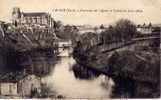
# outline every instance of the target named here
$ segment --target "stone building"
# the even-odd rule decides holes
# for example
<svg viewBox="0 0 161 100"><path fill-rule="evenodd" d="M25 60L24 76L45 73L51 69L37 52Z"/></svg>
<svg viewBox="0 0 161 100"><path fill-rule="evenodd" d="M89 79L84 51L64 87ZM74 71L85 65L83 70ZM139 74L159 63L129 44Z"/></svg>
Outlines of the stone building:
<svg viewBox="0 0 161 100"><path fill-rule="evenodd" d="M12 81L8 82L1 82L0 85L0 95L7 96L13 96L17 95L17 83L15 82L10 82Z"/></svg>
<svg viewBox="0 0 161 100"><path fill-rule="evenodd" d="M43 12L28 12L30 13L23 12L19 9L21 8L13 8L12 15L12 22L15 26L22 25L31 25L29 26L36 25L49 27L53 27L54 23L54 20L49 13Z"/></svg>
<svg viewBox="0 0 161 100"><path fill-rule="evenodd" d="M21 74L9 73L10 74L0 75L0 96L10 96L25 97L31 97L31 95L34 95L33 92L36 93L40 93L41 91L41 81L40 77L38 77L34 75L30 75L24 74L26 75Z"/></svg>
<svg viewBox="0 0 161 100"><path fill-rule="evenodd" d="M10 96L17 95L17 81L14 76L10 73L6 74L0 74L0 95L3 96Z"/></svg>
<svg viewBox="0 0 161 100"><path fill-rule="evenodd" d="M141 33L142 34L151 34L152 32L153 27L151 23L150 22L147 26L145 23L142 25L138 25L137 27L137 31Z"/></svg>
<svg viewBox="0 0 161 100"><path fill-rule="evenodd" d="M20 96L25 97L30 97L31 95L35 95L31 93L33 92L31 91L39 92L40 94L41 89L40 91L41 87L41 82L40 77L38 77L34 75L29 75L20 80L18 82L17 92L18 92Z"/></svg>

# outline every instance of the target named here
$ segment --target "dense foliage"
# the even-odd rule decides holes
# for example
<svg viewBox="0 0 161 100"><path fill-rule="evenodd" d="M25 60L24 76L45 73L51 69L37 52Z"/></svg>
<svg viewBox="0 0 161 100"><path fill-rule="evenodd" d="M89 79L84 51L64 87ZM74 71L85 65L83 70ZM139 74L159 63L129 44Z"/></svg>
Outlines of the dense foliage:
<svg viewBox="0 0 161 100"><path fill-rule="evenodd" d="M134 23L127 19L121 19L117 21L114 25L110 25L108 29L100 34L102 35L102 39L104 43L106 43L114 41L123 41L128 40L136 36L138 33L136 29L136 25Z"/></svg>
<svg viewBox="0 0 161 100"><path fill-rule="evenodd" d="M56 21L55 23L54 30L55 28L55 32L58 38L68 40L74 40L72 41L76 40L76 37L78 37L78 32L79 32L78 28L74 25L63 25L60 21Z"/></svg>

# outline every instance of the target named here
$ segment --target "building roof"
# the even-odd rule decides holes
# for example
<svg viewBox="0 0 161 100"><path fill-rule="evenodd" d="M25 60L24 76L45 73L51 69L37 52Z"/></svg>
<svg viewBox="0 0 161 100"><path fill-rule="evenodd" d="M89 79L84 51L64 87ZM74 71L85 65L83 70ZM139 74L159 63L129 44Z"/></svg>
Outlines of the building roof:
<svg viewBox="0 0 161 100"><path fill-rule="evenodd" d="M0 20L0 24L6 23L5 22Z"/></svg>
<svg viewBox="0 0 161 100"><path fill-rule="evenodd" d="M26 77L30 76L30 75L26 73L27 74L25 74L21 72L12 72L8 73L7 74L5 73L1 73L0 76L0 82L3 83L15 83L19 81L20 80L24 79Z"/></svg>
<svg viewBox="0 0 161 100"><path fill-rule="evenodd" d="M15 83L19 80L25 77L23 74L15 73L9 73L5 74L3 73L1 74L0 75L0 82L5 83Z"/></svg>
<svg viewBox="0 0 161 100"><path fill-rule="evenodd" d="M49 15L47 13L43 12L37 12L33 13L23 13L24 16L30 16L28 17L33 16L44 16Z"/></svg>

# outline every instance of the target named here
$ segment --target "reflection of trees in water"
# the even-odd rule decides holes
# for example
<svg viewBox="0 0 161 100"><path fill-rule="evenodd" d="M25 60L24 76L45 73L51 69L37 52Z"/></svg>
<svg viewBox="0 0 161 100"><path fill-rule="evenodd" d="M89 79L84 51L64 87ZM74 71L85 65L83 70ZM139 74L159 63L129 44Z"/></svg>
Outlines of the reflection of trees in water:
<svg viewBox="0 0 161 100"><path fill-rule="evenodd" d="M55 56L54 55L51 51L33 51L29 52L22 52L24 53L17 52L13 52L9 53L7 59L8 57L7 62L6 71L13 71L11 72L18 71L25 71L30 74L34 73L35 74L39 76L48 75L56 63L57 57Z"/></svg>
<svg viewBox="0 0 161 100"><path fill-rule="evenodd" d="M55 56L50 55L50 57L45 54L46 53L41 52L37 54L34 54L32 57L31 55L29 59L30 63L30 67L32 68L30 68L33 73L39 76L41 76L48 75L55 65L56 63L57 57Z"/></svg>
<svg viewBox="0 0 161 100"><path fill-rule="evenodd" d="M74 64L76 65L73 65L72 69L76 78L83 79L91 79L95 77L97 77L102 73L100 73L96 71L80 65L78 64Z"/></svg>
<svg viewBox="0 0 161 100"><path fill-rule="evenodd" d="M19 63L20 62L25 59L23 57L21 60L20 55L21 54L14 51L12 52L8 52L7 56L6 57L6 62L7 62L5 67L5 71L19 71L23 69Z"/></svg>
<svg viewBox="0 0 161 100"><path fill-rule="evenodd" d="M32 65L31 63L33 72L34 73L39 76L48 75L53 67L54 67L56 60L56 58L41 57L36 57L35 59L34 57L34 61L32 57L32 61ZM55 59L55 63L54 61Z"/></svg>

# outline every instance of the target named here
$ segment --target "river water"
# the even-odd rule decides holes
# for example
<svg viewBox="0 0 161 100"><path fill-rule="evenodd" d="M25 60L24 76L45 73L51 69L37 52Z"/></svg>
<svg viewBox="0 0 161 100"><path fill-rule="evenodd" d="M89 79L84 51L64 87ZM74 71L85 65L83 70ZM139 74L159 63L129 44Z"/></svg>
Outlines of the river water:
<svg viewBox="0 0 161 100"><path fill-rule="evenodd" d="M72 66L76 63L72 56L67 56L69 55L69 51L68 50L64 50L61 55L63 55L57 63L52 71L52 73L46 77L43 78L43 82L47 84L54 93L58 94L56 95L61 95L66 98L109 98L111 94L112 88L113 84L114 85L113 81L104 75L100 75L99 77L92 79L89 80L85 79L80 79L76 78L72 70L71 71Z"/></svg>

